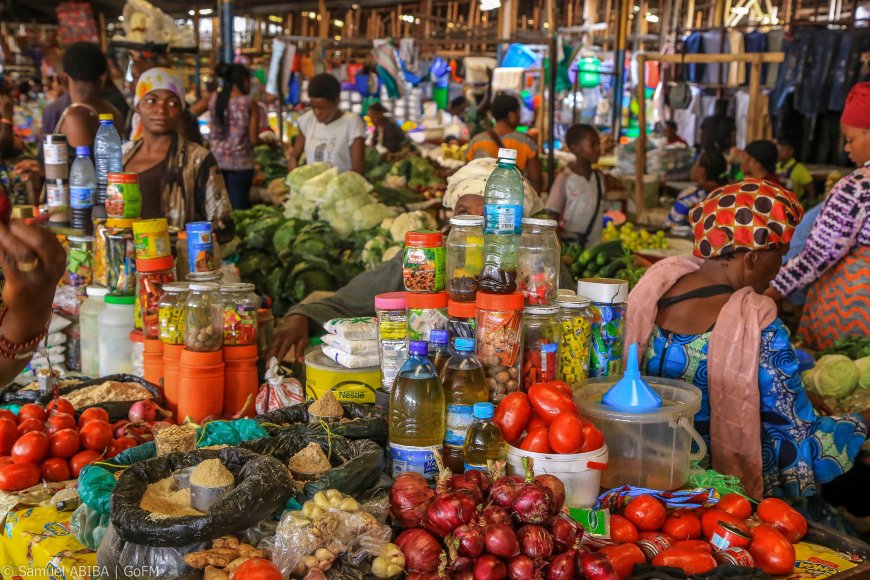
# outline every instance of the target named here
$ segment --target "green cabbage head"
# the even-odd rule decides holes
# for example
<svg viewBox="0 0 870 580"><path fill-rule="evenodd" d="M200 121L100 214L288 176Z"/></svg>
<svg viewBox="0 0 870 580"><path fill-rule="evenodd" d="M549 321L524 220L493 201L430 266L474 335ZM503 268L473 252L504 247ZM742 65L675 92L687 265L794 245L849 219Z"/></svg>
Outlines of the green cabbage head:
<svg viewBox="0 0 870 580"><path fill-rule="evenodd" d="M859 370L854 361L843 355L823 355L816 363L817 370L814 376L814 382L819 394L825 397L834 397L840 399L849 395L857 385L859 380Z"/></svg>
<svg viewBox="0 0 870 580"><path fill-rule="evenodd" d="M870 390L870 355L854 361L859 373L859 378L858 385L860 388Z"/></svg>

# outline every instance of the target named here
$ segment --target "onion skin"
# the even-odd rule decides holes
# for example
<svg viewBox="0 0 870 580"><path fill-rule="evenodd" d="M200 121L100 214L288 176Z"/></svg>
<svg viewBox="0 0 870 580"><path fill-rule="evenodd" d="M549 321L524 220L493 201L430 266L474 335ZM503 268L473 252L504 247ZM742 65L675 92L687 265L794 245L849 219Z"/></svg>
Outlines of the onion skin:
<svg viewBox="0 0 870 580"><path fill-rule="evenodd" d="M508 578L511 580L534 580L535 576L535 570L534 561L528 556L522 554L511 559L507 566Z"/></svg>
<svg viewBox="0 0 870 580"><path fill-rule="evenodd" d="M520 544L520 549L521 553L535 560L544 559L548 558L552 555L553 549L553 539L550 533L543 527L536 525L524 525L517 532L517 537Z"/></svg>
<svg viewBox="0 0 870 580"><path fill-rule="evenodd" d="M542 485L550 490L552 498L552 516L557 515L564 505L565 499L565 488L563 483L555 476L548 474L543 474L535 477L535 481L538 485Z"/></svg>
<svg viewBox="0 0 870 580"><path fill-rule="evenodd" d="M576 558L577 562L577 566L581 574L583 574L587 580L619 580L613 566L606 556L600 553L584 552L579 552Z"/></svg>
<svg viewBox="0 0 870 580"><path fill-rule="evenodd" d="M506 508L510 508L519 493L522 482L516 478L509 476L505 476L496 480L490 487L490 501L499 506Z"/></svg>
<svg viewBox="0 0 870 580"><path fill-rule="evenodd" d="M547 580L576 580L578 577L577 568L576 555L572 550L553 557L550 563L547 572Z"/></svg>
<svg viewBox="0 0 870 580"><path fill-rule="evenodd" d="M461 525L453 531L453 536L457 543L457 552L459 556L469 558L476 558L481 555L484 549L484 535L480 528L467 525Z"/></svg>
<svg viewBox="0 0 870 580"><path fill-rule="evenodd" d="M474 580L473 571L460 571L451 574L450 576L451 580ZM409 576L408 580L411 580ZM429 580L429 578L425 579Z"/></svg>
<svg viewBox="0 0 870 580"><path fill-rule="evenodd" d="M433 501L435 494L422 475L412 472L406 472L396 478L390 492L390 513L394 522L405 528L411 528L418 527L422 524L429 506Z"/></svg>
<svg viewBox="0 0 870 580"><path fill-rule="evenodd" d="M453 474L450 479L448 485L451 491L456 492L464 492L469 494L474 500L476 505L483 503L483 493L477 481L467 476L467 474Z"/></svg>
<svg viewBox="0 0 870 580"><path fill-rule="evenodd" d="M556 554L564 553L572 548L582 530L577 524L568 518L560 514L548 521L546 525L553 537L553 552Z"/></svg>
<svg viewBox="0 0 870 580"><path fill-rule="evenodd" d="M403 552L406 562L405 567L407 571L419 573L430 573L438 571L442 552L440 543L432 534L422 529L411 529L403 531L396 539L395 543Z"/></svg>
<svg viewBox="0 0 870 580"><path fill-rule="evenodd" d="M449 568L451 572L472 572L474 568L475 562L475 558L461 557L452 561Z"/></svg>
<svg viewBox="0 0 870 580"><path fill-rule="evenodd" d="M507 576L507 569L504 563L499 559L493 555L487 554L479 558L475 564L473 576L474 580L504 580Z"/></svg>
<svg viewBox="0 0 870 580"><path fill-rule="evenodd" d="M552 509L553 501L549 489L536 483L529 483L522 486L511 507L515 516L520 522L530 524L539 524L544 522L552 516Z"/></svg>
<svg viewBox="0 0 870 580"><path fill-rule="evenodd" d="M492 555L504 558L510 558L520 553L519 542L516 535L511 526L503 524L491 524L486 527L484 534L485 547L487 552Z"/></svg>
<svg viewBox="0 0 870 580"><path fill-rule="evenodd" d="M493 504L486 507L483 511L481 519L484 525L489 524L501 523L502 524L512 524L512 520L509 513L505 508L498 505Z"/></svg>
<svg viewBox="0 0 870 580"><path fill-rule="evenodd" d="M425 528L440 538L444 538L458 527L470 522L476 512L476 504L470 495L463 492L449 492L438 495L428 507L425 519Z"/></svg>
<svg viewBox="0 0 870 580"><path fill-rule="evenodd" d="M476 483L481 492L485 494L489 491L492 482L489 476L484 472L476 469L472 469L467 471L463 474L466 478Z"/></svg>
<svg viewBox="0 0 870 580"><path fill-rule="evenodd" d="M132 422L137 422L144 421L149 422L156 421L158 416L158 407L149 399L137 401L131 405L128 414L128 419Z"/></svg>

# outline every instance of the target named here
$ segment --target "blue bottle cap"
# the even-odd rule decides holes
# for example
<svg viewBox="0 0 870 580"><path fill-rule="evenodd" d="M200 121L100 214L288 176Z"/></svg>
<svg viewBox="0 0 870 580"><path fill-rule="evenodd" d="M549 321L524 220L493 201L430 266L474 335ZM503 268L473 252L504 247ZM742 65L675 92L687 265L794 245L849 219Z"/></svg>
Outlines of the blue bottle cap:
<svg viewBox="0 0 870 580"><path fill-rule="evenodd" d="M493 418L494 414L494 404L487 402L480 402L473 405L473 414L474 418L479 419L489 419Z"/></svg>
<svg viewBox="0 0 870 580"><path fill-rule="evenodd" d="M439 329L430 331L430 343L438 345L444 345L448 344L449 340L449 336L448 331Z"/></svg>
<svg viewBox="0 0 870 580"><path fill-rule="evenodd" d="M455 350L462 352L473 352L475 348L475 339L471 338L457 338L455 342Z"/></svg>
<svg viewBox="0 0 870 580"><path fill-rule="evenodd" d="M426 341L422 341L412 340L409 344L409 353L412 355L427 356L428 352L428 344Z"/></svg>
<svg viewBox="0 0 870 580"><path fill-rule="evenodd" d="M78 156L82 156L89 157L90 155L90 147L86 146L77 146L76 149L76 155Z"/></svg>

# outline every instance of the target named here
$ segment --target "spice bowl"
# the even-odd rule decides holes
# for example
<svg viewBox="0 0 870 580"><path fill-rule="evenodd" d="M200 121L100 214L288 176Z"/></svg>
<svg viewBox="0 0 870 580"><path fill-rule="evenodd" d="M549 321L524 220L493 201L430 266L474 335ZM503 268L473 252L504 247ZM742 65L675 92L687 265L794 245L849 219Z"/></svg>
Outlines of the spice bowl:
<svg viewBox="0 0 870 580"><path fill-rule="evenodd" d="M194 484L190 484L191 507L203 513L207 513L212 504L219 500L228 492L233 490L235 486L231 484L218 487L213 487L199 486Z"/></svg>
<svg viewBox="0 0 870 580"><path fill-rule="evenodd" d="M176 489L184 489L190 487L190 478L191 474L195 467L189 467L174 472L172 475L175 485Z"/></svg>

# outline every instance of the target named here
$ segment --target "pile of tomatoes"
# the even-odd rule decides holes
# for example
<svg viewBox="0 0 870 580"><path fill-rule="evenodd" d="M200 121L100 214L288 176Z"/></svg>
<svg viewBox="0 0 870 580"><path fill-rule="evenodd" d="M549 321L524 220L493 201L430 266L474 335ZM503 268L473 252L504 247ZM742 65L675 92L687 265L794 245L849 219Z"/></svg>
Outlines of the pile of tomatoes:
<svg viewBox="0 0 870 580"><path fill-rule="evenodd" d="M579 417L576 405L573 400L571 387L563 381L552 381L532 385L527 393L517 392L507 395L499 404L495 411L494 420L499 427L506 442L525 451L540 453L572 454L596 451L604 445L603 435L595 425Z"/></svg>
<svg viewBox="0 0 870 580"><path fill-rule="evenodd" d="M714 556L722 546L715 538L721 521L748 536L748 545L737 548L748 551L754 566L771 575L791 574L796 560L794 546L807 532L807 523L803 516L782 500L775 498L767 498L760 502L754 515L750 501L740 494L727 494L712 508L681 509L668 512L665 506L653 496L645 494L636 497L627 503L621 514L611 514L610 519L610 539L612 543L599 549L611 562L620 578L628 578L635 564L647 562L647 558L636 543L653 539L662 550L650 560L652 565L680 568L688 575L705 573L720 565Z"/></svg>
<svg viewBox="0 0 870 580"><path fill-rule="evenodd" d="M41 480L56 482L77 478L83 467L101 458L111 457L138 444L133 438L127 437L114 438L114 428L109 422L109 414L103 409L94 407L84 410L76 422L74 407L64 399L53 400L46 408L36 404L28 404L21 407L17 417L9 410L0 410L0 490L10 492L23 490L38 484Z"/></svg>

